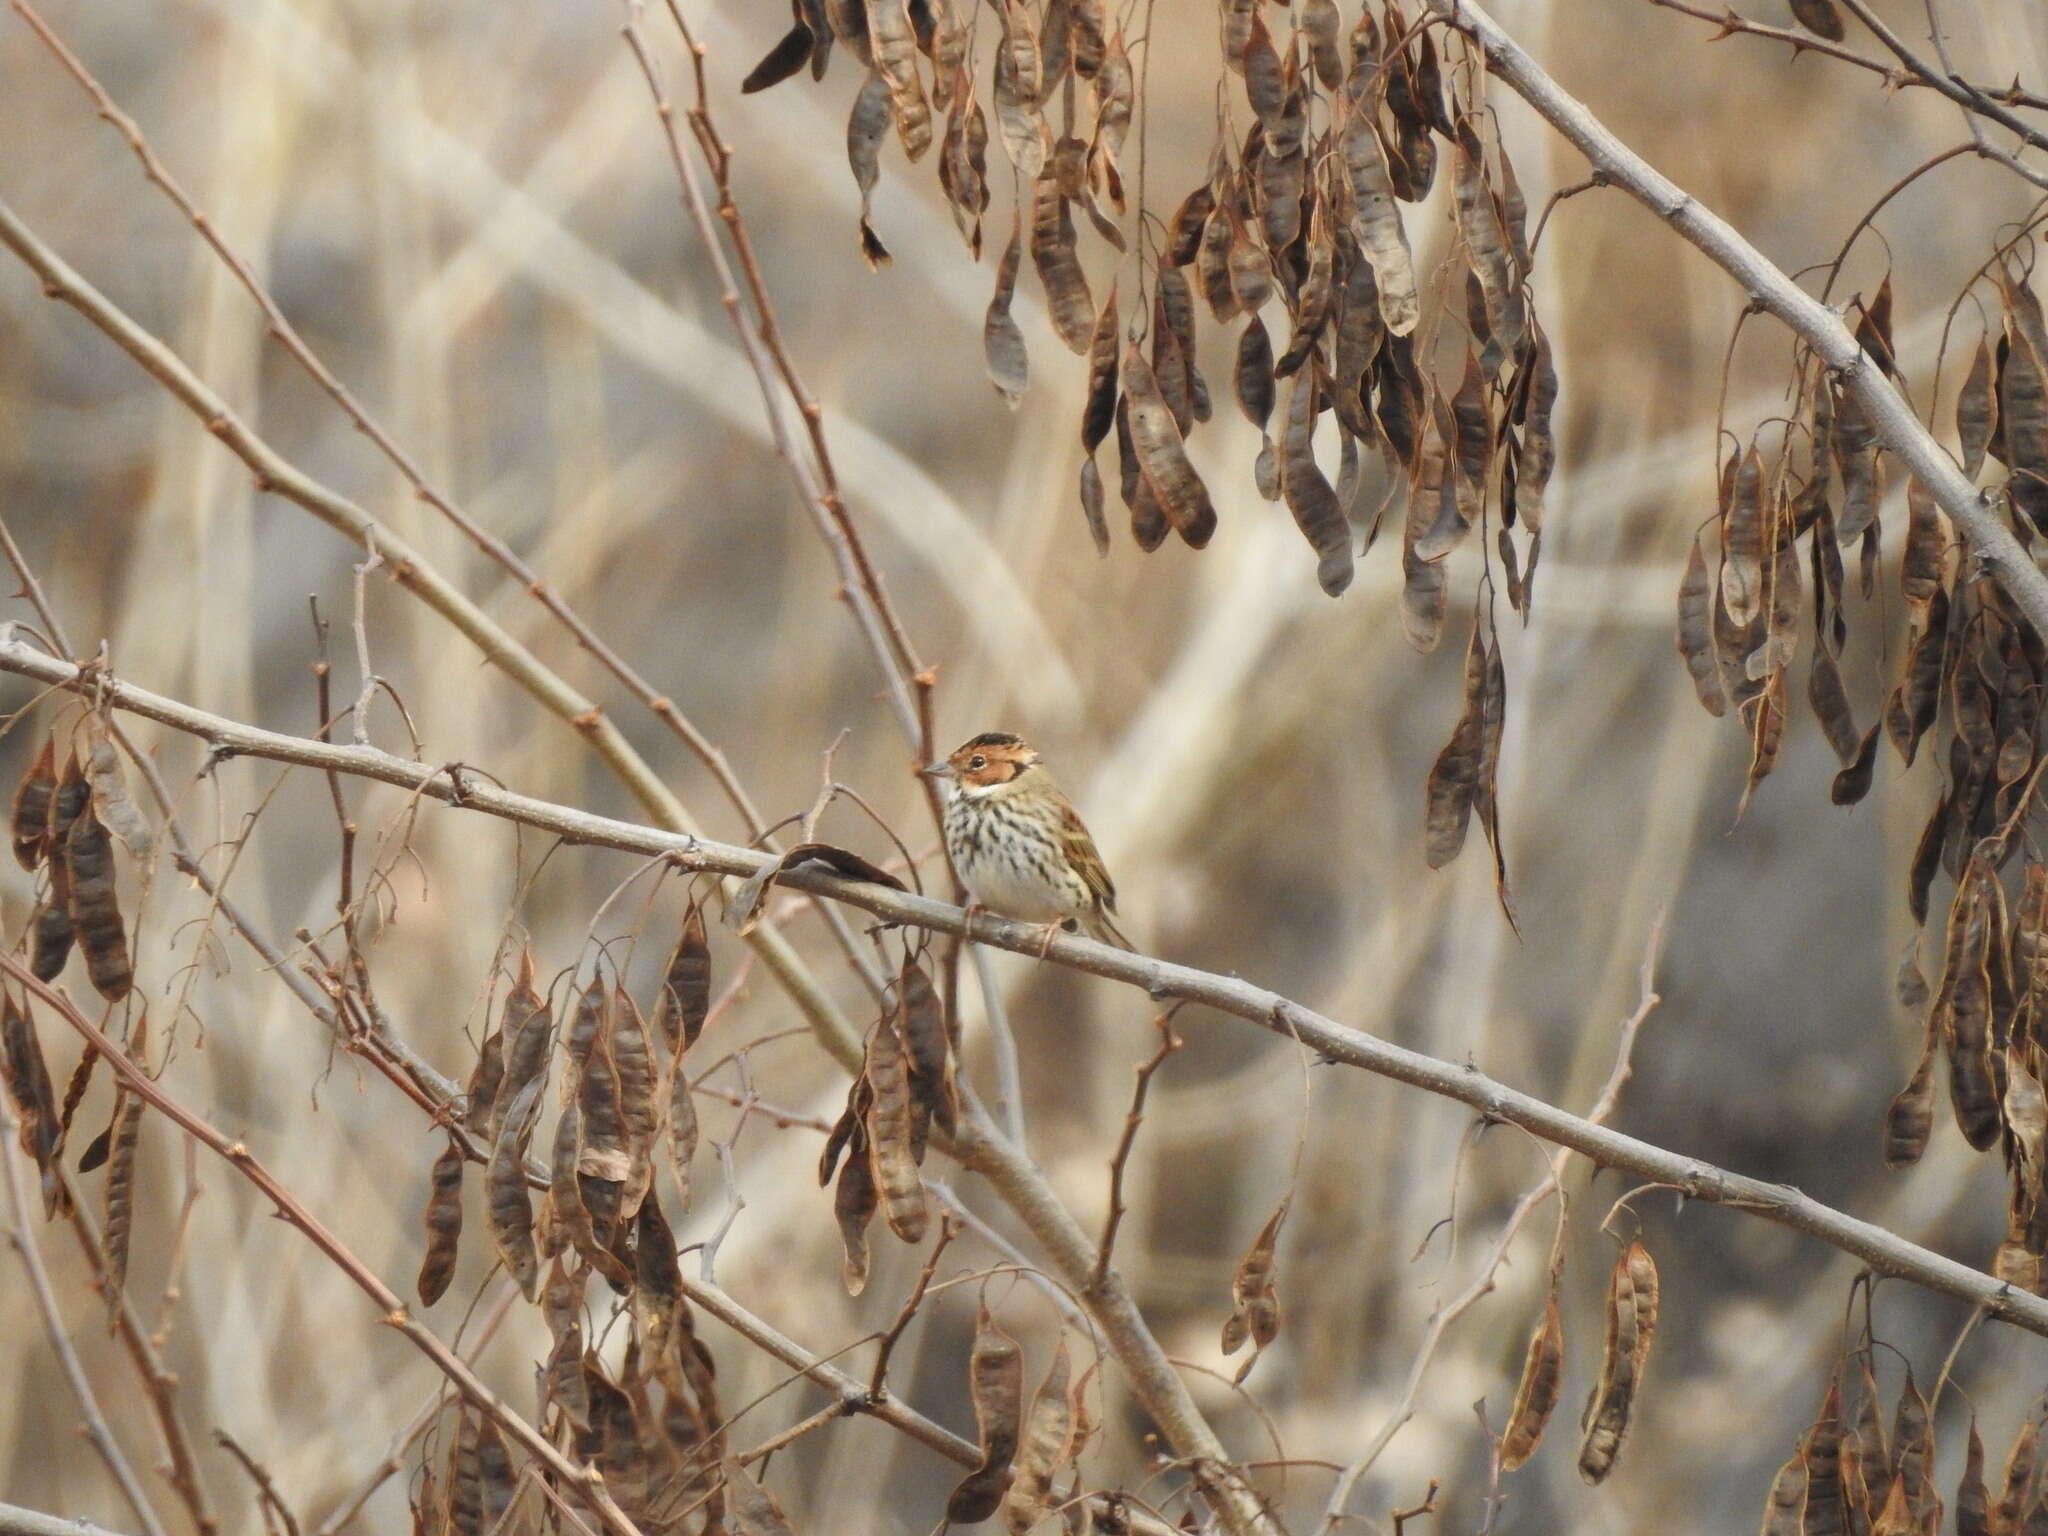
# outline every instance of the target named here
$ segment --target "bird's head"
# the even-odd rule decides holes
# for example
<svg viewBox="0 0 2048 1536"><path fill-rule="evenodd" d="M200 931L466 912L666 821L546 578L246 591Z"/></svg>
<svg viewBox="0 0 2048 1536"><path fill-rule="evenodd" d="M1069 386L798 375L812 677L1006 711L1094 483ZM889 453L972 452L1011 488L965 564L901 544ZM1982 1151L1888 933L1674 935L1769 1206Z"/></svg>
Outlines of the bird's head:
<svg viewBox="0 0 2048 1536"><path fill-rule="evenodd" d="M1002 732L987 732L971 738L950 754L946 761L923 770L927 775L951 780L959 791L966 794L986 794L1009 784L1039 763L1039 754L1018 736Z"/></svg>

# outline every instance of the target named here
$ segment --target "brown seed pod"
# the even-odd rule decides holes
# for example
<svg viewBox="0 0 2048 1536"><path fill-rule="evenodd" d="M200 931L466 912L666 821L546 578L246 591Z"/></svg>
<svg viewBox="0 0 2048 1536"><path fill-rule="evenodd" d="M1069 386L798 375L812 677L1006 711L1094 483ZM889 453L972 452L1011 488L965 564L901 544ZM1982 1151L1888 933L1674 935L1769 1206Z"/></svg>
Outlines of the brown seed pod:
<svg viewBox="0 0 2048 1536"><path fill-rule="evenodd" d="M1355 574L1350 529L1341 503L1314 458L1312 443L1316 415L1313 372L1298 373L1290 386L1287 417L1280 446L1280 478L1282 494L1298 527L1318 555L1317 578L1322 591L1333 597L1346 591Z"/></svg>
<svg viewBox="0 0 2048 1536"><path fill-rule="evenodd" d="M615 1009L613 1024L606 1041L618 1080L621 1131L629 1161L621 1207L621 1221L630 1221L651 1186L653 1146L661 1127L661 1111L656 1099L657 1075L643 1019L632 997L621 987L614 993Z"/></svg>
<svg viewBox="0 0 2048 1536"><path fill-rule="evenodd" d="M1180 432L1151 367L1136 346L1127 348L1123 364L1125 415L1144 484L1151 489L1160 512L1191 547L1203 548L1215 532L1216 516L1207 489L1189 461Z"/></svg>
<svg viewBox="0 0 2048 1536"><path fill-rule="evenodd" d="M22 869L33 872L46 856L52 804L57 790L54 738L46 738L41 750L18 785L12 802L11 833L14 854Z"/></svg>
<svg viewBox="0 0 2048 1536"><path fill-rule="evenodd" d="M110 1152L103 1200L104 1300L108 1309L110 1330L119 1316L133 1237L134 1189L143 1100L124 1086L117 1088L115 1109L110 1130ZM138 1022L129 1046L130 1058L142 1062L147 1019Z"/></svg>
<svg viewBox="0 0 2048 1536"><path fill-rule="evenodd" d="M430 1190L423 1217L426 1234L426 1250L416 1283L422 1306L433 1306L446 1292L456 1265L462 1220L462 1186L465 1161L460 1143L452 1141L435 1160L430 1173Z"/></svg>
<svg viewBox="0 0 2048 1536"><path fill-rule="evenodd" d="M908 1056L909 1080L913 1112L913 1155L920 1164L930 1124L950 1136L957 1128L957 1088L952 1043L944 1022L942 1005L922 968L907 958L898 976L898 1024Z"/></svg>
<svg viewBox="0 0 2048 1536"><path fill-rule="evenodd" d="M878 72L870 74L858 93L848 121L847 144L849 162L861 199L858 230L862 256L872 271L891 262L891 255L873 230L870 220L872 195L879 178L880 148L890 122L889 82Z"/></svg>
<svg viewBox="0 0 2048 1536"><path fill-rule="evenodd" d="M1066 1458L1072 1430L1072 1406L1069 1399L1070 1361L1066 1337L1062 1335L1053 1361L1032 1402L1013 1469L1013 1476L1000 1508L1009 1536L1026 1536L1050 1512L1053 1501L1052 1482Z"/></svg>
<svg viewBox="0 0 2048 1536"><path fill-rule="evenodd" d="M73 821L62 852L68 866L70 917L94 987L107 1001L119 1001L134 984L127 937L116 893L111 836L94 809L88 805Z"/></svg>
<svg viewBox="0 0 2048 1536"><path fill-rule="evenodd" d="M154 841L149 827L127 789L118 754L105 721L97 712L86 717L90 746L86 760L86 770L95 807L107 825L135 859L147 859Z"/></svg>
<svg viewBox="0 0 2048 1536"><path fill-rule="evenodd" d="M1990 351L1981 337L1958 398L1956 423L1964 474L1974 478L1981 468L1993 434L1996 413Z"/></svg>
<svg viewBox="0 0 2048 1536"><path fill-rule="evenodd" d="M794 1532L779 1504L736 1460L727 1459L722 1466L727 1498L727 1509L737 1536L794 1536Z"/></svg>
<svg viewBox="0 0 2048 1536"><path fill-rule="evenodd" d="M1724 715L1727 705L1714 646L1713 613L1715 597L1699 539L1694 539L1678 594L1677 644L1702 706L1715 718Z"/></svg>
<svg viewBox="0 0 2048 1536"><path fill-rule="evenodd" d="M903 1241L914 1244L922 1240L929 1214L913 1148L911 1098L908 1059L893 1011L884 1013L868 1036L863 1073L870 1090L864 1118L873 1176L889 1227Z"/></svg>
<svg viewBox="0 0 2048 1536"><path fill-rule="evenodd" d="M1353 198L1352 231L1374 271L1382 319L1389 333L1405 337L1415 330L1420 318L1420 301L1410 249L1396 204L1388 161L1368 114L1353 108L1342 127L1340 146Z"/></svg>
<svg viewBox="0 0 2048 1536"><path fill-rule="evenodd" d="M909 160L917 162L930 146L932 133L930 109L916 65L916 41L904 0L866 0L868 31L876 74L885 81L887 97L897 133Z"/></svg>
<svg viewBox="0 0 2048 1536"><path fill-rule="evenodd" d="M1635 1399L1640 1391L1659 1309L1659 1284L1653 1260L1639 1241L1633 1241L1621 1252L1611 1273L1607 1301L1607 1323L1601 1375L1588 1406L1586 1426L1578 1467L1586 1482L1598 1484L1610 1473L1630 1424Z"/></svg>
<svg viewBox="0 0 2048 1536"><path fill-rule="evenodd" d="M535 1299L539 1259L535 1250L533 1212L525 1176L525 1153L539 1106L541 1086L538 1080L529 1083L509 1104L487 1167L486 1182L488 1224L493 1244L522 1293L530 1300Z"/></svg>
<svg viewBox="0 0 2048 1536"><path fill-rule="evenodd" d="M1013 219L1013 229L998 264L995 290L984 321L984 347L989 378L1013 409L1019 402L1029 382L1029 361L1022 332L1010 312L1022 251L1021 208Z"/></svg>
<svg viewBox="0 0 2048 1536"><path fill-rule="evenodd" d="M681 1059L676 1057L670 1064L671 1076L667 1127L672 1175L677 1186L680 1207L686 1214L692 1204L692 1165L699 1141L699 1124L691 1086Z"/></svg>
<svg viewBox="0 0 2048 1536"><path fill-rule="evenodd" d="M865 1127L857 1122L848 1146L849 1155L841 1168L835 1192L834 1213L840 1229L844 1253L841 1278L849 1295L859 1295L865 1289L870 1267L870 1252L865 1234L879 1203L867 1146Z"/></svg>
<svg viewBox="0 0 2048 1536"><path fill-rule="evenodd" d="M1542 1322L1531 1335L1513 1406L1501 1443L1501 1467L1506 1472L1524 1465L1535 1451L1558 1400L1562 1383L1563 1337L1558 1298L1554 1289L1548 1298Z"/></svg>
<svg viewBox="0 0 2048 1536"><path fill-rule="evenodd" d="M970 1393L977 1421L981 1463L960 1482L948 1500L946 1518L957 1525L973 1524L990 1518L1001 1505L1019 1442L1022 1389L1022 1357L1018 1343L996 1327L984 1303L969 1363Z"/></svg>
<svg viewBox="0 0 2048 1536"><path fill-rule="evenodd" d="M1233 1354L1249 1339L1260 1352L1276 1338L1280 1327L1280 1308L1274 1276L1278 1235L1291 1203L1284 1198L1268 1219L1237 1266L1232 1282L1233 1312L1224 1325L1221 1342L1224 1354ZM1256 1353L1238 1373L1240 1382L1256 1358Z"/></svg>
<svg viewBox="0 0 2048 1536"><path fill-rule="evenodd" d="M61 1137L60 1114L46 1062L30 1015L10 995L0 991L0 1074L22 1120L21 1138L41 1170L46 1217L56 1215L62 1203L62 1186L55 1178L55 1161Z"/></svg>
<svg viewBox="0 0 2048 1536"><path fill-rule="evenodd" d="M1431 767L1426 783L1425 856L1429 868L1441 868L1453 860L1462 849L1480 776L1483 696L1488 646L1481 622L1476 617L1465 660L1463 709L1450 738Z"/></svg>

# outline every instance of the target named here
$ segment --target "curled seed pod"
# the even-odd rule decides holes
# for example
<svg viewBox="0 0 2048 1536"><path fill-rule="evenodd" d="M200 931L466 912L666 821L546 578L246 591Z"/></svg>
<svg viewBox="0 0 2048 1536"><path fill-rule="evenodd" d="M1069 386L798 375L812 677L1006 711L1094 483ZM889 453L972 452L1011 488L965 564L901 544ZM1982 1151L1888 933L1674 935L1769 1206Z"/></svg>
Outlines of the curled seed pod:
<svg viewBox="0 0 2048 1536"><path fill-rule="evenodd" d="M423 1306L432 1306L442 1297L451 1281L456 1263L462 1220L462 1186L465 1161L460 1143L452 1141L435 1160L430 1175L430 1190L423 1217L426 1234L426 1249L416 1287Z"/></svg>
<svg viewBox="0 0 2048 1536"><path fill-rule="evenodd" d="M957 1128L957 1088L952 1043L945 1026L942 1005L922 967L907 959L898 976L899 1022L909 1059L911 1091L920 1116L950 1136Z"/></svg>
<svg viewBox="0 0 2048 1536"><path fill-rule="evenodd" d="M951 1493L945 1517L955 1524L973 1524L990 1518L1000 1507L1019 1442L1022 1389L1022 1359L1019 1345L995 1326L985 1304L981 1309L969 1366L970 1393L977 1422L982 1461Z"/></svg>
<svg viewBox="0 0 2048 1536"><path fill-rule="evenodd" d="M879 162L881 146L890 121L888 81L878 72L870 74L857 96L847 125L848 160L861 197L858 232L862 256L872 271L891 262L892 256L873 230L870 220L873 191L879 180Z"/></svg>
<svg viewBox="0 0 2048 1536"><path fill-rule="evenodd" d="M1202 549L1213 535L1217 517L1206 487L1187 456L1181 433L1151 367L1137 347L1127 348L1123 366L1125 414L1144 484L1152 490L1158 509L1191 547Z"/></svg>
<svg viewBox="0 0 2048 1536"><path fill-rule="evenodd" d="M1033 197L1030 243L1032 259L1044 288L1053 325L1062 342L1077 355L1087 356L1097 314L1079 258L1069 200L1059 192L1056 173L1050 166L1036 179Z"/></svg>
<svg viewBox="0 0 2048 1536"><path fill-rule="evenodd" d="M1223 1328L1222 1345L1224 1354L1233 1354L1249 1339L1260 1352L1276 1338L1280 1327L1280 1307L1274 1277L1278 1233L1287 1214L1289 1202L1283 1199L1259 1232L1234 1272L1232 1285L1233 1311ZM1237 1375L1240 1382L1256 1358L1256 1352Z"/></svg>
<svg viewBox="0 0 2048 1536"><path fill-rule="evenodd" d="M22 869L33 872L40 865L46 854L52 804L57 788L54 738L46 738L42 748L17 787L12 804L11 835L14 854Z"/></svg>

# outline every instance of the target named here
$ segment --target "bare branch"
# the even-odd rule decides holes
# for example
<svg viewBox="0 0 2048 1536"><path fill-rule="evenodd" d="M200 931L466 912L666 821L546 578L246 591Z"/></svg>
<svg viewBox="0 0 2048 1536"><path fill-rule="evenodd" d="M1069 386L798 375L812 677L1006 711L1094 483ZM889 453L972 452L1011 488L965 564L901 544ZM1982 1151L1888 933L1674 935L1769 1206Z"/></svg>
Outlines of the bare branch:
<svg viewBox="0 0 2048 1536"><path fill-rule="evenodd" d="M1306 1045L1325 1057L1465 1104L1605 1166L1678 1189L1691 1199L1756 1215L1856 1256L1876 1271L1987 1309L1987 1314L2048 1338L2048 1299L2018 1291L1984 1273L1812 1199L1792 1187L1755 1179L1606 1128L1492 1079L1476 1069L1413 1051L1328 1018L1278 993L1237 978L1111 948L1079 935L1057 934L1045 952L1048 960L1142 989L1155 999L1179 998L1219 1010ZM205 739L217 753L250 755L377 780L459 808L548 831L564 839L643 855L666 854L681 868L750 877L774 860L761 852L636 825L507 791L453 769L435 768L372 749L327 744L246 726L99 674L92 681L112 705ZM964 910L936 900L833 875L813 863L783 872L780 880L791 888L850 904L887 920L947 933L968 932ZM0 638L0 670L67 687L80 684L80 669L11 638ZM973 919L974 940L1034 956L1046 940L1041 927L980 914ZM1075 1228L1073 1250L1089 1256L1068 1278L1078 1285L1092 1266L1092 1247ZM1004 1153L962 1158L977 1169L1022 1156L1003 1142ZM858 1047L839 1056L848 1070L858 1070Z"/></svg>
<svg viewBox="0 0 2048 1536"><path fill-rule="evenodd" d="M1482 50L1489 68L1588 158L1596 172L1637 199L1737 280L1753 305L1776 316L1802 337L1867 411L1876 438L1922 482L1953 521L1974 553L2040 635L2048 635L2048 581L1998 516L1992 501L1971 483L1833 311L1800 288L1725 221L1642 159L1545 71L1473 0L1429 0L1430 8Z"/></svg>

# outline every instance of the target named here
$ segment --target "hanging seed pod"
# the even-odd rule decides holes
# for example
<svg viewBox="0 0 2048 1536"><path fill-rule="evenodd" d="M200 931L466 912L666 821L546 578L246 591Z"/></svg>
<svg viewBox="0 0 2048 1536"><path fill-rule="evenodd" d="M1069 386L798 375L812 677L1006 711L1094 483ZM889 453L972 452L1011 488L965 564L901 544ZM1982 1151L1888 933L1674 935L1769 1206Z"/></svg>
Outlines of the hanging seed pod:
<svg viewBox="0 0 2048 1536"><path fill-rule="evenodd" d="M430 1192L423 1216L426 1233L426 1250L417 1281L417 1289L422 1306L433 1306L447 1290L456 1265L462 1220L462 1185L465 1161L460 1144L452 1141L433 1163L430 1178Z"/></svg>
<svg viewBox="0 0 2048 1536"><path fill-rule="evenodd" d="M984 1303L981 1310L969 1367L970 1393L978 1425L981 1462L955 1489L946 1508L946 1518L956 1525L974 1524L992 1517L1001 1504L1019 1442L1022 1389L1022 1357L1018 1343L996 1328Z"/></svg>

